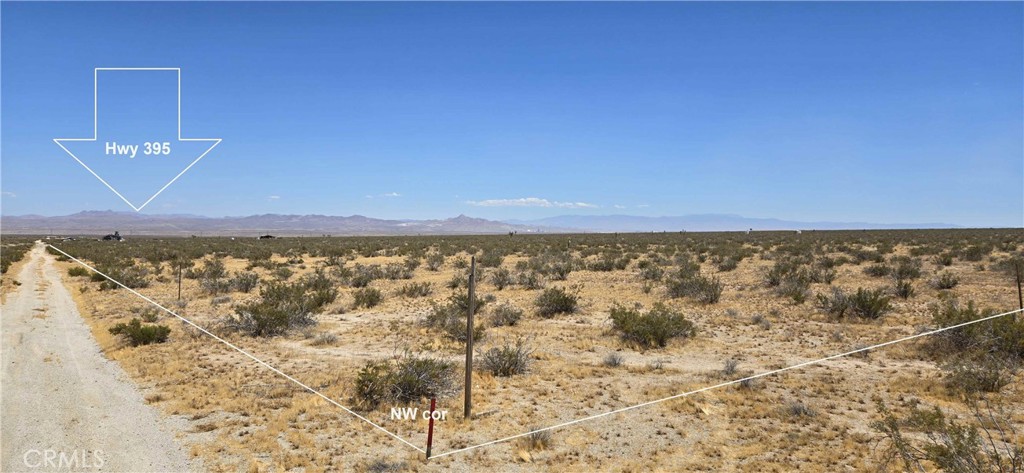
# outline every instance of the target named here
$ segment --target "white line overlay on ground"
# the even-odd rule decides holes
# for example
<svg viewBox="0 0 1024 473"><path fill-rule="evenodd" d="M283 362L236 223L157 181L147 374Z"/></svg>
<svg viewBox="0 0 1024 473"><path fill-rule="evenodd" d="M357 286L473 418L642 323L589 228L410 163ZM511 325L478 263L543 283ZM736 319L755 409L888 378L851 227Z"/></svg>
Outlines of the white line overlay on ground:
<svg viewBox="0 0 1024 473"><path fill-rule="evenodd" d="M200 326L170 310L142 294L134 290L56 247L48 244L47 246L59 252L70 259L102 276L121 287L206 334L258 363L268 369L332 404L381 431L424 454L425 450L400 437L320 392L285 373L266 362Z"/></svg>
<svg viewBox="0 0 1024 473"><path fill-rule="evenodd" d="M1018 313L1022 313L1023 309L1017 309L942 328L927 331L874 345L814 360L806 361L778 369L757 374L642 403L621 408L514 435L493 440L472 446L453 450L434 455L430 458L443 457L528 436L540 432L549 431L676 399L682 398L707 391L777 374L888 346L991 320ZM54 246L47 244L52 248L81 265L97 273L148 302L194 327L287 379L383 432L424 454L425 450L396 435L314 389L297 380L249 353L166 308L145 296L106 275L87 264Z"/></svg>

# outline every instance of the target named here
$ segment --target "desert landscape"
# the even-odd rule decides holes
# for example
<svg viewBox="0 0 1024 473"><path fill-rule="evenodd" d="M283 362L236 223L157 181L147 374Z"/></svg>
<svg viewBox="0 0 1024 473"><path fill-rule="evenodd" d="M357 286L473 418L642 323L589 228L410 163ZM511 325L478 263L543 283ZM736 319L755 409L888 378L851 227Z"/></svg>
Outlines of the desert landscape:
<svg viewBox="0 0 1024 473"><path fill-rule="evenodd" d="M229 238L136 237L120 241L3 236L5 323L20 291L46 291L25 285L29 277L65 287L104 357L116 364L159 420L139 415L144 423L161 423L188 455L189 468L210 471L534 471L538 469L577 471L1020 471L1024 466L1024 394L1019 367L1024 350L1024 317L1012 314L973 324L973 320L1019 309L1016 275L1024 254L1024 235L1017 229L916 230L447 236ZM472 418L462 415L471 265L476 264ZM431 460L425 459L428 420L397 418L392 408L428 410L431 396L444 416L435 422ZM867 347L963 323L968 325L873 349ZM766 376L762 374L848 352L854 353ZM70 361L37 352L40 363L60 365Z"/></svg>

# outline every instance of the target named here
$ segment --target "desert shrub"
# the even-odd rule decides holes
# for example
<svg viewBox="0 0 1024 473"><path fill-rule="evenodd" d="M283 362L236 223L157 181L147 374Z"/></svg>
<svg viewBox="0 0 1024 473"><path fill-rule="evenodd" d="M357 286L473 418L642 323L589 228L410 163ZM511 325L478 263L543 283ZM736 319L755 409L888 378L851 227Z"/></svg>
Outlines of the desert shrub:
<svg viewBox="0 0 1024 473"><path fill-rule="evenodd" d="M84 267L80 266L74 266L68 269L68 275L74 277L90 276L90 271Z"/></svg>
<svg viewBox="0 0 1024 473"><path fill-rule="evenodd" d="M395 360L386 360L370 361L361 368L355 382L356 400L365 407L372 409L384 402L408 403L427 398L440 398L449 396L456 391L455 363L427 356L406 353Z"/></svg>
<svg viewBox="0 0 1024 473"><path fill-rule="evenodd" d="M229 284L231 289L238 292L249 293L259 284L259 276L253 272L240 272L235 274L235 276L230 279Z"/></svg>
<svg viewBox="0 0 1024 473"><path fill-rule="evenodd" d="M147 277L149 270L143 266L139 265L133 265L117 269L108 269L101 271L130 289L144 288L150 286ZM100 290L108 290L119 289L121 286L96 273L92 273L91 279L98 279L102 281L100 285Z"/></svg>
<svg viewBox="0 0 1024 473"><path fill-rule="evenodd" d="M980 261L994 249L990 246L976 245L970 245L962 250L960 253L960 257L965 261L976 262Z"/></svg>
<svg viewBox="0 0 1024 473"><path fill-rule="evenodd" d="M574 313L578 309L579 295L579 287L567 288L553 287L545 290L536 298L535 303L538 315L547 318L560 314Z"/></svg>
<svg viewBox="0 0 1024 473"><path fill-rule="evenodd" d="M357 308L361 307L370 308L377 306L384 299L380 289L369 287L353 290L353 308Z"/></svg>
<svg viewBox="0 0 1024 473"><path fill-rule="evenodd" d="M804 272L797 272L783 279L780 285L775 289L775 293L780 296L788 298L795 304L801 304L806 301L808 296L811 282Z"/></svg>
<svg viewBox="0 0 1024 473"><path fill-rule="evenodd" d="M732 257L726 257L720 261L717 265L717 269L722 272L727 272L735 270L738 266L739 261Z"/></svg>
<svg viewBox="0 0 1024 473"><path fill-rule="evenodd" d="M911 404L909 412L905 417L898 417L879 400L876 407L882 418L872 423L871 427L882 435L882 466L888 469L895 463L905 471L927 471L931 469L952 472L1018 472L1024 470L1024 446L1014 442L1013 437L1016 433L1013 426L1012 418L1006 410L989 402L971 404L973 424L946 415L940 408L923 409L916 403ZM910 435L904 430L922 434Z"/></svg>
<svg viewBox="0 0 1024 473"><path fill-rule="evenodd" d="M919 259L903 256L895 257L891 260L895 263L892 273L894 278L904 280L911 280L920 278L921 274L921 263Z"/></svg>
<svg viewBox="0 0 1024 473"><path fill-rule="evenodd" d="M667 294L672 298L688 297L705 304L713 304L719 301L723 290L723 286L720 280L716 276L708 277L699 274L690 276L682 276L678 275L674 278L667 282Z"/></svg>
<svg viewBox="0 0 1024 473"><path fill-rule="evenodd" d="M937 255L932 259L934 263L939 266L951 266L953 263L953 255L948 252L944 252Z"/></svg>
<svg viewBox="0 0 1024 473"><path fill-rule="evenodd" d="M776 287L782 284L783 280L792 274L798 271L799 265L794 261L786 259L779 259L774 262L772 267L765 271L764 276L765 284L769 287Z"/></svg>
<svg viewBox="0 0 1024 473"><path fill-rule="evenodd" d="M724 362L723 368L721 371L721 376L729 377L734 375L738 372L739 361L735 359L729 359Z"/></svg>
<svg viewBox="0 0 1024 473"><path fill-rule="evenodd" d="M504 377L527 373L529 367L532 350L525 339L519 338L513 343L506 342L501 346L489 348L479 359L479 367L495 376Z"/></svg>
<svg viewBox="0 0 1024 473"><path fill-rule="evenodd" d="M421 260L419 256L415 254L410 254L404 259L402 264L407 271L411 275L413 271L419 267L421 263Z"/></svg>
<svg viewBox="0 0 1024 473"><path fill-rule="evenodd" d="M128 324L120 323L108 329L109 333L120 336L132 346L146 345L156 343L163 343L167 341L170 331L169 327L162 325L143 325L141 321L137 318L132 318Z"/></svg>
<svg viewBox="0 0 1024 473"><path fill-rule="evenodd" d="M498 290L502 290L506 287L513 285L516 281L512 275L511 271L505 268L498 268L490 275L490 281Z"/></svg>
<svg viewBox="0 0 1024 473"><path fill-rule="evenodd" d="M252 336L272 336L282 334L294 328L308 326L314 324L313 314L337 298L337 290L329 285L324 285L320 279L313 277L294 283L275 281L264 284L261 288L259 300L236 307L236 314L225 319L225 326Z"/></svg>
<svg viewBox="0 0 1024 473"><path fill-rule="evenodd" d="M464 269L469 267L469 260L462 256L457 256L459 257L454 258L452 262L454 269Z"/></svg>
<svg viewBox="0 0 1024 473"><path fill-rule="evenodd" d="M640 278L645 281L660 281L663 277L665 272L663 268L646 260L640 262L643 263L651 263L641 266L638 264Z"/></svg>
<svg viewBox="0 0 1024 473"><path fill-rule="evenodd" d="M907 280L896 278L894 281L893 293L898 297L904 299L908 299L914 295L915 291L913 286L911 282Z"/></svg>
<svg viewBox="0 0 1024 473"><path fill-rule="evenodd" d="M950 393L970 398L979 393L993 393L999 391L1011 382L1019 367L1019 361L1014 359L1006 359L994 354L982 354L978 356L960 356L942 366L945 386Z"/></svg>
<svg viewBox="0 0 1024 473"><path fill-rule="evenodd" d="M800 401L791 401L786 404L785 410L787 414L793 417L804 418L814 417L818 414L815 410Z"/></svg>
<svg viewBox="0 0 1024 473"><path fill-rule="evenodd" d="M945 356L967 352L984 353L1018 359L1024 358L1024 319L1019 316L1015 318L1007 316L985 322L972 324L940 332L931 337L932 342L929 348L938 356ZM990 310L979 310L972 300L963 305L951 297L932 307L933 323L939 327L952 327L995 314Z"/></svg>
<svg viewBox="0 0 1024 473"><path fill-rule="evenodd" d="M955 288L959 283L959 279L954 274L944 271L936 276L931 282L931 284L935 289L946 290Z"/></svg>
<svg viewBox="0 0 1024 473"><path fill-rule="evenodd" d="M434 303L424 322L426 326L439 329L454 340L464 342L468 339L467 324L469 297L465 294L452 294L445 303ZM477 323L473 328L473 335L475 341L484 338L486 328L483 324ZM475 315L479 313L487 302L477 296L474 305Z"/></svg>
<svg viewBox="0 0 1024 473"><path fill-rule="evenodd" d="M444 263L444 255L437 252L428 254L425 260L426 267L429 271L433 271L435 272L440 270Z"/></svg>
<svg viewBox="0 0 1024 473"><path fill-rule="evenodd" d="M277 279L281 281L285 281L291 278L294 273L294 271L287 267L282 266L275 269L272 273Z"/></svg>
<svg viewBox="0 0 1024 473"><path fill-rule="evenodd" d="M770 330L772 325L770 320L762 314L754 314L751 318L751 324L758 326L764 330Z"/></svg>
<svg viewBox="0 0 1024 473"><path fill-rule="evenodd" d="M849 296L850 308L852 314L865 319L878 319L890 310L890 298L884 295L883 290L867 290L862 288L858 288L857 292Z"/></svg>
<svg viewBox="0 0 1024 473"><path fill-rule="evenodd" d="M429 296L433 291L431 283L426 282L419 283L407 283L398 289L398 294L401 296L415 298Z"/></svg>
<svg viewBox="0 0 1024 473"><path fill-rule="evenodd" d="M892 272L892 268L885 264L873 264L864 268L864 273L869 276L874 277L883 277L888 275Z"/></svg>
<svg viewBox="0 0 1024 473"><path fill-rule="evenodd" d="M692 337L696 332L695 326L680 313L672 310L664 305L659 303L646 313L636 309L630 309L619 306L612 309L610 314L613 326L616 330L620 331L623 339L643 347L665 347L671 338L682 337Z"/></svg>
<svg viewBox="0 0 1024 473"><path fill-rule="evenodd" d="M526 271L518 274L517 279L517 284L528 290L538 290L544 288L544 282L542 278L538 273L531 271Z"/></svg>
<svg viewBox="0 0 1024 473"><path fill-rule="evenodd" d="M390 263L380 269L381 275L383 279L393 280L410 279L413 277L414 273L407 265L398 263Z"/></svg>
<svg viewBox="0 0 1024 473"><path fill-rule="evenodd" d="M402 461L393 461L389 459L381 458L366 464L364 470L368 473L397 473L407 470L407 464Z"/></svg>
<svg viewBox="0 0 1024 473"><path fill-rule="evenodd" d="M200 287L206 294L216 295L230 290L231 286L230 281L220 278L204 278L200 280Z"/></svg>
<svg viewBox="0 0 1024 473"><path fill-rule="evenodd" d="M503 326L515 326L522 318L524 314L523 310L509 303L505 303L497 306L492 310L490 320L492 325L496 327Z"/></svg>
<svg viewBox="0 0 1024 473"><path fill-rule="evenodd" d="M836 286L831 289L831 295L821 294L816 295L818 308L837 319L842 319L850 311L851 305L848 297L844 291Z"/></svg>
<svg viewBox="0 0 1024 473"><path fill-rule="evenodd" d="M476 258L476 261L479 266L486 268L496 268L500 267L504 259L504 255L496 251L487 251Z"/></svg>
<svg viewBox="0 0 1024 473"><path fill-rule="evenodd" d="M521 447L530 451L542 451L550 448L552 442L550 430L537 430L535 429L520 440Z"/></svg>
<svg viewBox="0 0 1024 473"><path fill-rule="evenodd" d="M602 362L604 366L613 368L621 366L624 362L624 356L623 356L617 352L609 352L605 357Z"/></svg>
<svg viewBox="0 0 1024 473"><path fill-rule="evenodd" d="M333 345L337 342L338 338L335 334L327 332L323 332L316 335L310 343L314 346L322 346Z"/></svg>

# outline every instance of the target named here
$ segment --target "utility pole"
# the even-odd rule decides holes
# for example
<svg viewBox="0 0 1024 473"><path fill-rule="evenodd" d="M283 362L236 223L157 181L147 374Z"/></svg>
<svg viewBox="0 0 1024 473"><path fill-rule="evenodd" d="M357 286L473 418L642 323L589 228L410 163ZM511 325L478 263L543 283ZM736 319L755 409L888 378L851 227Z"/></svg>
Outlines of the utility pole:
<svg viewBox="0 0 1024 473"><path fill-rule="evenodd" d="M469 296L468 303L467 326L466 362L465 366L464 411L464 418L471 419L472 400L471 402L472 390L473 347L473 343L475 300L475 256L472 256L468 281L468 292Z"/></svg>

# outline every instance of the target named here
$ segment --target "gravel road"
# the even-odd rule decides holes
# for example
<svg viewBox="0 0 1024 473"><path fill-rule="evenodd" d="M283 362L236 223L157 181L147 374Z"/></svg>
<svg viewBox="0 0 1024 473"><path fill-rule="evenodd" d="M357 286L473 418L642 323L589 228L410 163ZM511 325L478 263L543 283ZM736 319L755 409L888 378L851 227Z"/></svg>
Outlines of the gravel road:
<svg viewBox="0 0 1024 473"><path fill-rule="evenodd" d="M0 472L80 471L127 472L182 472L196 469L175 439L173 427L148 405L117 364L104 358L79 313L71 296L61 281L62 274L42 244L36 244L16 278L21 284L0 309L2 336L0 391Z"/></svg>

